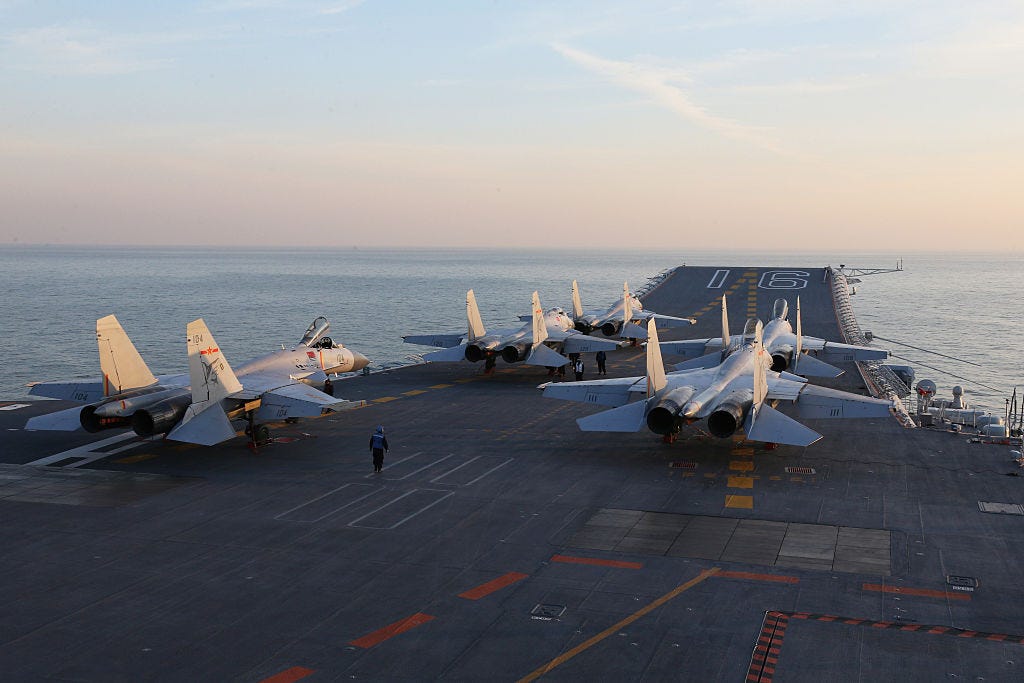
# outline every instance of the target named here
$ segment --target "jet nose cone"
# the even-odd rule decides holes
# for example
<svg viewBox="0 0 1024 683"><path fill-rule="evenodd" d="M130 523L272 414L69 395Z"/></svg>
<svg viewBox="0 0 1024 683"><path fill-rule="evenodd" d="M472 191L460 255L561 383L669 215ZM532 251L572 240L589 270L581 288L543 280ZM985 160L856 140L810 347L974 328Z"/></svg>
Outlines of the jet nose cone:
<svg viewBox="0 0 1024 683"><path fill-rule="evenodd" d="M352 351L353 357L353 371L358 371L366 367L370 364L370 360L359 352Z"/></svg>

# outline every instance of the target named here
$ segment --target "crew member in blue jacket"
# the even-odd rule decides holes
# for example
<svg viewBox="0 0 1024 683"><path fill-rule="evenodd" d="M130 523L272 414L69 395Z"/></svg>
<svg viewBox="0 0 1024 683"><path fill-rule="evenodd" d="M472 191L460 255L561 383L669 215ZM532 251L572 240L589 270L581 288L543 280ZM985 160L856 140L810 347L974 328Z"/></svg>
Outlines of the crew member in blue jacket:
<svg viewBox="0 0 1024 683"><path fill-rule="evenodd" d="M384 429L382 425L378 425L374 433L370 438L369 447L372 454L374 469L375 474L381 472L385 453L389 451L389 445L384 433Z"/></svg>

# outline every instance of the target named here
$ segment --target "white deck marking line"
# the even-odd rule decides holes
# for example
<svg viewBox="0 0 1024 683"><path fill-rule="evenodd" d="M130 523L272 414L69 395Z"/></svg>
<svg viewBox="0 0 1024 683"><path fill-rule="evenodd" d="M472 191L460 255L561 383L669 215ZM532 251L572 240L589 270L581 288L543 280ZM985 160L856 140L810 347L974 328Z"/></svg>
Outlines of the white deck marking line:
<svg viewBox="0 0 1024 683"><path fill-rule="evenodd" d="M315 519L310 520L306 519L296 520L282 520L285 521L295 521L305 523L313 523L318 522L329 516L361 501L381 491L383 489L372 489L368 492L342 505ZM324 498L353 484L347 483L301 504L274 517L275 521L280 519L298 510ZM359 486L370 486L363 484L354 484Z"/></svg>
<svg viewBox="0 0 1024 683"><path fill-rule="evenodd" d="M470 481L462 486L469 486L479 481L485 477L489 475L498 469L506 465L514 460L514 458L508 458L503 462L496 466L488 470L482 474L478 477Z"/></svg>
<svg viewBox="0 0 1024 683"><path fill-rule="evenodd" d="M478 459L482 457L478 455L471 458L465 462L461 464L431 480L430 479L430 483L439 483L439 480L460 469L468 465Z"/></svg>
<svg viewBox="0 0 1024 683"><path fill-rule="evenodd" d="M389 465L393 467L412 459L418 456L423 454L425 452L417 452L400 460L395 461ZM377 472L373 472L364 476L364 478L372 478L377 476Z"/></svg>
<svg viewBox="0 0 1024 683"><path fill-rule="evenodd" d="M395 528L424 512L448 497L454 495L454 491L448 491L432 489L413 489L384 505L348 523L349 527L363 528L381 530L390 530ZM421 490L446 494L436 500L392 525L385 527L380 527L364 525L359 525L356 523L362 520L414 493Z"/></svg>
<svg viewBox="0 0 1024 683"><path fill-rule="evenodd" d="M713 275L707 286L708 289L715 289L722 288L730 272L730 269L717 269Z"/></svg>
<svg viewBox="0 0 1024 683"><path fill-rule="evenodd" d="M385 480L390 481L398 481L403 480L444 461L454 456L454 454L449 454L435 461L433 461L419 468L399 477L384 477Z"/></svg>
<svg viewBox="0 0 1024 683"><path fill-rule="evenodd" d="M34 466L46 466L70 458L81 458L80 462L68 465L68 467L76 467L99 460L140 445L141 442L128 444L119 448L101 452L94 452L98 448L102 448L125 440L137 438L136 434L132 431L128 431L103 440L84 445L31 462L26 464Z"/></svg>

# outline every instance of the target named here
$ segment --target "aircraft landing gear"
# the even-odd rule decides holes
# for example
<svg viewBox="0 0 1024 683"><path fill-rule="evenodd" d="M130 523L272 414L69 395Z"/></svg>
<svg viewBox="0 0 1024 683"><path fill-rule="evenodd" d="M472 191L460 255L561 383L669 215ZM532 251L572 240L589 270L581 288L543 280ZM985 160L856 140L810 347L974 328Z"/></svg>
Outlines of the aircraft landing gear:
<svg viewBox="0 0 1024 683"><path fill-rule="evenodd" d="M250 438L249 447L256 453L259 447L269 445L273 440L270 433L270 429L264 424L256 424L255 419L254 410L246 414L247 423L244 433Z"/></svg>
<svg viewBox="0 0 1024 683"><path fill-rule="evenodd" d="M496 364L496 358L492 356L488 356L485 361L484 374L493 374Z"/></svg>

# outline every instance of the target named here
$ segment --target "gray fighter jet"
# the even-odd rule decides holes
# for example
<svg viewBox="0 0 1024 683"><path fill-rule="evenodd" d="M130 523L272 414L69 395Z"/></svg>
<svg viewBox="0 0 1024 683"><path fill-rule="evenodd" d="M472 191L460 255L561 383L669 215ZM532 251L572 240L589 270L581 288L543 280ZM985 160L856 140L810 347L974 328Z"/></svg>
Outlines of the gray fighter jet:
<svg viewBox="0 0 1024 683"><path fill-rule="evenodd" d="M558 368L570 361L562 353L567 354L613 350L620 347L620 342L589 336L576 330L571 319L559 308L552 308L546 312L541 308L537 291L532 294L532 314L529 321L521 327L486 332L472 289L467 294L467 333L458 333L431 335L407 335L402 338L407 343L439 347L443 350L425 354L422 359L429 362L485 361L489 369L499 357L507 363L520 363Z"/></svg>
<svg viewBox="0 0 1024 683"><path fill-rule="evenodd" d="M118 428L130 428L143 437L165 434L171 439L210 446L237 435L230 420L247 418L253 439L268 436L267 427L254 421L318 416L325 412L353 408L363 404L332 397L310 385L322 386L328 374L360 370L370 362L365 356L336 343L327 335L330 325L324 316L314 320L297 346L290 350L283 349L251 361L233 372L202 319L187 324L188 374L154 376L114 315L98 319L96 328L102 377L101 382L49 382L32 384L29 394L81 402L87 405L31 418L25 429L72 431L81 428L90 432Z"/></svg>
<svg viewBox="0 0 1024 683"><path fill-rule="evenodd" d="M741 344L721 364L709 368L665 373L654 321L648 322L647 376L542 385L545 397L616 407L576 420L582 431L637 432L646 424L650 430L671 441L683 424L706 419L708 429L715 437L728 438L742 427L748 440L806 446L823 438L820 434L771 407L767 401L787 400L795 402L799 415L806 418L861 418L884 417L890 414L892 402L806 384L804 379L791 374L770 372L771 358L763 344L763 326L759 320L752 319L747 322Z"/></svg>
<svg viewBox="0 0 1024 683"><path fill-rule="evenodd" d="M788 370L801 376L832 378L840 376L843 371L825 361L844 362L886 359L890 353L886 350L870 347L840 343L803 335L800 314L800 300L796 298L796 331L788 320L788 302L784 299L777 299L774 304L772 318L763 328L763 346L773 359L770 370L780 372ZM727 356L738 348L732 341L729 333L726 298L722 296L722 337L716 338L661 342L662 353L680 356L691 359L675 365L676 370L700 369L716 366Z"/></svg>
<svg viewBox="0 0 1024 683"><path fill-rule="evenodd" d="M575 328L587 335L593 330L600 329L604 335L610 337L614 335L624 338L647 339L646 322L653 319L662 327L676 327L695 325L696 320L692 318L682 318L659 314L644 309L639 299L629 291L628 283L624 282L622 299L606 309L583 310L577 280L572 280L573 321Z"/></svg>

